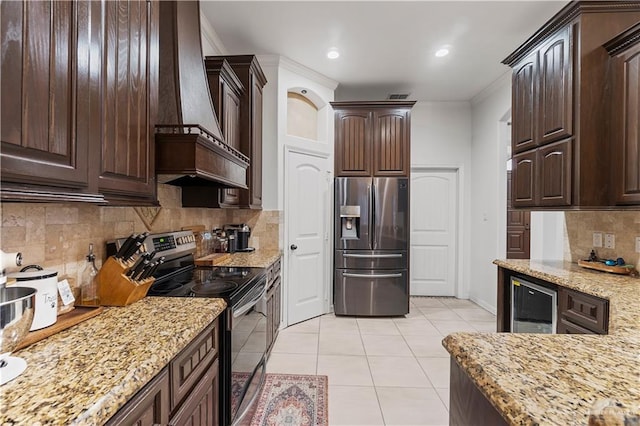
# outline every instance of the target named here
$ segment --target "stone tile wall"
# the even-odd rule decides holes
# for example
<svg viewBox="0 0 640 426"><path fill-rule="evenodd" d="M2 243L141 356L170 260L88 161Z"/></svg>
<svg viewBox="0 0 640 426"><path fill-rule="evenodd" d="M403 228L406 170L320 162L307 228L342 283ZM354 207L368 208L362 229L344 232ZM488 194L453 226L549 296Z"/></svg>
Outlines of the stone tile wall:
<svg viewBox="0 0 640 426"><path fill-rule="evenodd" d="M1 226L0 248L7 252L19 251L23 253L24 265L35 264L58 271L59 275L75 278L84 265L89 243L93 243L99 267L106 256L106 241L145 231L154 233L178 230L185 226L204 225L208 230L230 223L248 223L252 230L250 245L259 248L279 248L280 223L283 217L279 211L255 211L230 209L182 208L181 203L181 188L168 185L158 185L158 197L161 207L151 226L147 227L134 207L102 207L78 203L55 204L19 203L0 203ZM147 213L155 209L146 209Z"/></svg>
<svg viewBox="0 0 640 426"><path fill-rule="evenodd" d="M565 260L576 262L580 259L587 259L592 248L593 238L593 232L603 232L603 238L605 233L613 233L615 237L615 249L595 248L597 255L602 258L612 258L623 257L627 263L640 265L640 253L635 253L635 238L640 236L640 211L613 211L609 212L581 211L565 211L566 230L569 244L569 253L565 254Z"/></svg>

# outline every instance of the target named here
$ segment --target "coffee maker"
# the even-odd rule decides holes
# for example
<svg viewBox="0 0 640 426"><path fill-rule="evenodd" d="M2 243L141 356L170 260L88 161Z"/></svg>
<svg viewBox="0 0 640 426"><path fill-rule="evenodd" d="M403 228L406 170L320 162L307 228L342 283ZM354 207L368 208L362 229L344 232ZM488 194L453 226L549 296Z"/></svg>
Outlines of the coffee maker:
<svg viewBox="0 0 640 426"><path fill-rule="evenodd" d="M253 247L249 247L249 238L251 234L251 228L246 224L228 224L223 227L227 234L228 235L234 235L236 242L236 252L251 252L255 250Z"/></svg>

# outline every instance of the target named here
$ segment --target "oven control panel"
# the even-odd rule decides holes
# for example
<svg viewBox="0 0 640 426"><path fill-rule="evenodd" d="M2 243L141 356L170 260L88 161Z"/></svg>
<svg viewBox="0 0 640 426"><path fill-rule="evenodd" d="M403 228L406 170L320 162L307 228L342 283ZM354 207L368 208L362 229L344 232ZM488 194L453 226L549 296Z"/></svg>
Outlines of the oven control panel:
<svg viewBox="0 0 640 426"><path fill-rule="evenodd" d="M167 253L179 251L180 252L194 250L196 249L196 242L195 237L192 231L177 231L172 233L150 235L145 242L148 251L155 251L161 255L166 255Z"/></svg>
<svg viewBox="0 0 640 426"><path fill-rule="evenodd" d="M189 230L185 231L178 231L159 234L152 234L147 236L143 243L142 251L151 252L155 251L154 259L164 255L167 260L177 257L191 253L193 255L196 251L196 238L192 231ZM111 242L107 242L107 256L114 255L126 240L126 238L122 238Z"/></svg>

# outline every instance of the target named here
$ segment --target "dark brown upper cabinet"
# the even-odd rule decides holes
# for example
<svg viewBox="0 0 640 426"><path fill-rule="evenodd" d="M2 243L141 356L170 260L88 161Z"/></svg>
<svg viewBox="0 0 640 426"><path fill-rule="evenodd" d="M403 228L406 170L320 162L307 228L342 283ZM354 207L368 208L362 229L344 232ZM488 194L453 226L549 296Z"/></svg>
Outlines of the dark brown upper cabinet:
<svg viewBox="0 0 640 426"><path fill-rule="evenodd" d="M603 44L640 20L640 3L611 1L572 1L507 58L502 62L512 67L512 149L513 153L512 206L518 208L557 209L602 209L611 207L611 190L609 180L611 167L610 126L610 111L613 103L608 65L609 57Z"/></svg>
<svg viewBox="0 0 640 426"><path fill-rule="evenodd" d="M225 59L218 57L207 57L205 63L209 88L215 111L220 123L222 134L226 143L237 150L241 150L241 103L245 90L243 84ZM197 187L188 187L183 187L183 206L192 207L237 208L240 204L240 189L235 188Z"/></svg>
<svg viewBox="0 0 640 426"><path fill-rule="evenodd" d="M214 61L225 60L238 79L240 84L243 89L241 93L234 92L232 85L237 83L228 82L227 87L232 90L220 94L227 97L224 104L227 108L225 112L219 113L223 122L222 127L227 126L232 140L226 139L228 144L237 144L241 153L250 158L250 164L247 170L247 183L248 189L239 189L236 196L234 191L226 192L223 199L225 203L220 206L237 206L241 208L262 209L262 147L263 89L267 81L262 69L255 55L231 55L229 56L220 56L206 57L205 62L213 65ZM236 119L234 109L239 106L238 126L232 121ZM216 89L212 87L211 76L209 76L209 84L212 95ZM239 96L239 104L236 104L235 94ZM234 133L239 127L239 135Z"/></svg>
<svg viewBox="0 0 640 426"><path fill-rule="evenodd" d="M2 98L1 133L2 187L0 194L3 201L79 201L101 203L156 204L151 132L157 88L157 2L146 1L100 2L78 1L44 1L40 2L1 2L1 34L3 49L1 81Z"/></svg>
<svg viewBox="0 0 640 426"><path fill-rule="evenodd" d="M415 102L385 101L383 102L331 102L335 112L335 176L408 176L410 171L410 112Z"/></svg>
<svg viewBox="0 0 640 426"><path fill-rule="evenodd" d="M90 160L90 141L96 141L91 124L96 120L94 83L100 83L91 77L99 65L100 55L91 48L100 36L98 6L89 2L54 1L22 2L3 1L0 5L1 39L3 54L0 82L2 97L0 124L1 134L2 200L17 200L54 201L68 199L93 202L103 202L103 197L95 191Z"/></svg>
<svg viewBox="0 0 640 426"><path fill-rule="evenodd" d="M154 160L154 130L158 99L158 11L157 2L143 1L115 2L106 0L103 4L104 9L103 48L101 104L101 157L99 183L99 191L109 199L110 203L126 204L147 201L152 205L156 198L156 188Z"/></svg>
<svg viewBox="0 0 640 426"><path fill-rule="evenodd" d="M611 74L613 78L612 138L612 155L613 159L612 176L613 203L620 205L640 205L640 22L606 45L607 49L612 57L611 63Z"/></svg>

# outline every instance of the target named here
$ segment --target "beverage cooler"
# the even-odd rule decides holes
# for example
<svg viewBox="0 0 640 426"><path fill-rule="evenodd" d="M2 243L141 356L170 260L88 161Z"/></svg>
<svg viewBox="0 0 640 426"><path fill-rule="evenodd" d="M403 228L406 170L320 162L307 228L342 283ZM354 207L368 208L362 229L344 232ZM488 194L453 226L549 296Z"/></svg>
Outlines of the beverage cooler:
<svg viewBox="0 0 640 426"><path fill-rule="evenodd" d="M335 201L334 306L336 315L377 316L406 315L409 311L408 239L409 233L409 184L407 178L348 178L335 179Z"/></svg>

